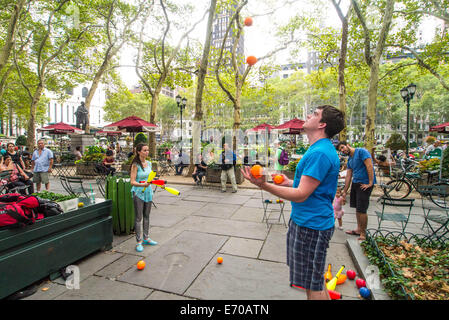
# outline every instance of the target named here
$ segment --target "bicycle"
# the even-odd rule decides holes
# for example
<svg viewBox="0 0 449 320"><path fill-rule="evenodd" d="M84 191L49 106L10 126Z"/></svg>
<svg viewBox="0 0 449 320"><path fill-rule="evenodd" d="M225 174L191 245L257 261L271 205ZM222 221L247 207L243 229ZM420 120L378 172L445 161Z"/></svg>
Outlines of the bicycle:
<svg viewBox="0 0 449 320"><path fill-rule="evenodd" d="M410 159L402 159L400 161L402 172L398 173L398 177L381 186L386 197L393 199L403 199L409 196L413 189L419 192L421 196L429 196L430 200L437 206L445 209L449 208L447 198L449 194L449 183L445 180L442 179L435 183L431 184L433 186L446 186L444 194L424 194L419 190L417 181L421 179L421 174L418 172L413 172L419 163Z"/></svg>

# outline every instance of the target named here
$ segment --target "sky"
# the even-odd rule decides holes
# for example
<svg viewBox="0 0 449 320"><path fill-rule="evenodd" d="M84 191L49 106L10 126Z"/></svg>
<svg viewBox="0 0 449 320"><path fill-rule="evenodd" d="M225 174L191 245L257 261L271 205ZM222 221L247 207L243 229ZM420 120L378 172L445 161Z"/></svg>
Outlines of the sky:
<svg viewBox="0 0 449 320"><path fill-rule="evenodd" d="M253 17L253 26L244 28L245 56L252 55L260 57L265 55L276 48L276 41L273 33L274 25L285 22L294 14L299 11L305 5L303 4L314 0L304 1L297 1L296 8L286 7L280 7L278 1L267 0L263 1L257 0L249 0L247 8L243 11L244 17L249 16ZM139 81L134 69L129 67L119 68L120 75L128 87L131 87ZM198 24L194 31L191 33L191 37L196 39L204 43L206 35L207 15L202 23ZM135 59L136 51L126 46L122 52L120 63L123 65L132 65L133 61L129 58ZM208 0L196 0L194 5L199 8L195 13L197 15L191 21L197 21L202 17L210 1ZM278 59L285 61L288 55L287 51L278 55ZM276 8L275 14L270 16L262 15L273 10L273 8ZM177 2L189 2L189 0L177 0ZM339 19L335 14L334 19ZM268 4L263 5L264 1Z"/></svg>
<svg viewBox="0 0 449 320"><path fill-rule="evenodd" d="M279 5L279 1L273 0L249 0L247 7L243 10L243 17L249 16L253 17L253 25L244 29L245 52L245 56L253 55L257 57L263 56L275 49L277 45L276 39L273 33L276 25L283 24L287 21L294 15L301 12L308 12L312 6L317 7L320 2L320 11L323 16L322 24L325 26L341 27L341 22L335 10L330 1L322 0L302 0L294 1L294 4L281 7ZM203 15L211 0L175 0L179 3L189 3L196 6L195 15L190 21L198 21ZM129 67L118 68L122 79L129 88L138 83L139 81L134 69ZM204 44L205 38L207 20L207 16L195 29L190 36ZM121 65L134 65L133 61L136 54L136 50L125 47L122 52L120 61ZM427 19L422 32L424 40L430 40L436 23L434 19ZM285 50L276 55L276 62L280 64L290 63L290 55L288 50ZM307 49L300 50L300 55L297 62L305 62L307 55ZM267 15L262 15L275 9L275 14ZM350 2L347 0L342 2L348 4ZM346 13L346 7L342 10ZM151 34L151 30L146 33Z"/></svg>

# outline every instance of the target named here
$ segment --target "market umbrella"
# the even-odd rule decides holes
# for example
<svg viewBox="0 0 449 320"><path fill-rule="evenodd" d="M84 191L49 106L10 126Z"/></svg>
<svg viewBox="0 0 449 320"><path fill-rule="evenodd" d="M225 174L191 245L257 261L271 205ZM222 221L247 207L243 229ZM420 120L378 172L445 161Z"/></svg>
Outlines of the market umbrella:
<svg viewBox="0 0 449 320"><path fill-rule="evenodd" d="M274 128L275 127L266 123L261 123L263 124L258 125L255 127L249 130L252 131L265 131L266 128L268 128L268 131L272 131L270 130Z"/></svg>
<svg viewBox="0 0 449 320"><path fill-rule="evenodd" d="M132 132L133 136L133 142L134 140L134 133L139 132L155 132L159 130L158 126L140 118L136 116L131 116L111 124L107 125L103 127L103 131L108 132L114 131L127 132Z"/></svg>
<svg viewBox="0 0 449 320"><path fill-rule="evenodd" d="M49 125L45 127L37 129L39 131L47 132L49 134L57 134L78 133L83 133L84 131L78 128L69 125L63 122L60 122L55 124Z"/></svg>
<svg viewBox="0 0 449 320"><path fill-rule="evenodd" d="M118 136L122 135L122 132L120 131L108 131L100 130L95 133L95 135L102 136Z"/></svg>
<svg viewBox="0 0 449 320"><path fill-rule="evenodd" d="M303 125L306 121L296 118L293 119L288 121L278 126L273 127L272 129L275 130L279 130L281 133L286 134L301 134L303 130Z"/></svg>
<svg viewBox="0 0 449 320"><path fill-rule="evenodd" d="M47 134L60 135L66 135L69 133L76 133L80 134L84 133L84 131L78 128L69 125L63 122L60 122L55 124L49 125L45 127L37 129L38 131L42 132L46 132ZM60 148L62 152L62 138L61 136L60 143Z"/></svg>
<svg viewBox="0 0 449 320"><path fill-rule="evenodd" d="M108 132L106 131L135 132L153 132L158 131L157 125L151 123L136 116L131 116L111 124L104 126L103 131Z"/></svg>
<svg viewBox="0 0 449 320"><path fill-rule="evenodd" d="M449 122L448 122L435 126L431 127L429 131L435 131L441 133L449 133Z"/></svg>

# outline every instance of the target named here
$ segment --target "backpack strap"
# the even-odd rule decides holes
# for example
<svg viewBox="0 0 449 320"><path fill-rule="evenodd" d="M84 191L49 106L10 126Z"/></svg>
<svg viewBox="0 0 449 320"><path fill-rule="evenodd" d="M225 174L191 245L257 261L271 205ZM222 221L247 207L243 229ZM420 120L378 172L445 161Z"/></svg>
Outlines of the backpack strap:
<svg viewBox="0 0 449 320"><path fill-rule="evenodd" d="M13 218L14 219L18 222L23 224L26 225L30 224L31 220L31 219L28 218L19 214L17 211L18 210L14 208L14 210L9 209L3 214L6 214Z"/></svg>

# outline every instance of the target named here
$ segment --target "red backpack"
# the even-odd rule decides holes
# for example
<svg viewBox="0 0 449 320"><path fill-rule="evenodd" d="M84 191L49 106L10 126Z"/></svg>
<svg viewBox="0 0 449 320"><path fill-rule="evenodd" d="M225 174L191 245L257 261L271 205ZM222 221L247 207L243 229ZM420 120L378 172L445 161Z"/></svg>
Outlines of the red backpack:
<svg viewBox="0 0 449 320"><path fill-rule="evenodd" d="M21 227L32 224L38 219L44 218L36 213L33 209L39 207L39 202L37 198L33 196L25 196L17 193L15 194L6 194L0 196L0 227Z"/></svg>

